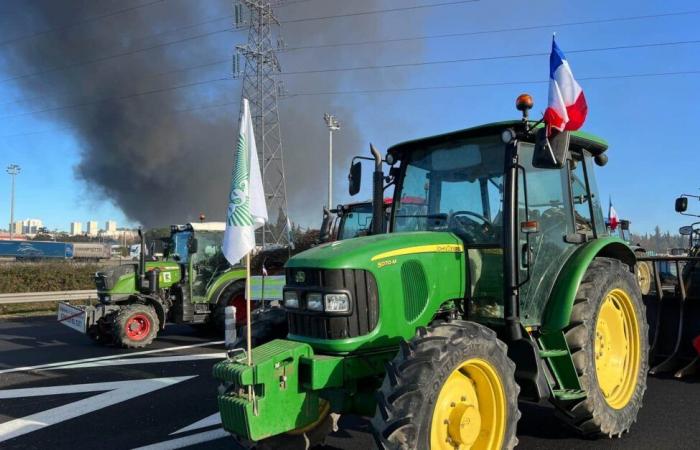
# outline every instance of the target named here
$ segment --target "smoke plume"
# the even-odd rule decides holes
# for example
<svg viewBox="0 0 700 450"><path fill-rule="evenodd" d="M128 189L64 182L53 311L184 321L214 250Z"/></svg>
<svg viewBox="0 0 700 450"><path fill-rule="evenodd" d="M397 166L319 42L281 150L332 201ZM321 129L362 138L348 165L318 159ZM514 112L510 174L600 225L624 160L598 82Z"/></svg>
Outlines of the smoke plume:
<svg viewBox="0 0 700 450"><path fill-rule="evenodd" d="M224 218L238 117L241 81L231 80L231 54L235 44L245 43L246 31L231 31L231 0L200 2L185 0L138 1L76 0L70 2L49 0L7 1L5 8L14 14L0 29L2 82L16 85L19 102L4 105L0 114L6 122L34 117L72 134L79 144L80 160L73 171L76 178L83 180L93 201L113 201L129 218L148 227L193 221L203 211L211 221ZM317 226L326 195L327 131L322 119L324 111L337 114L343 129L334 136L337 199L343 199L347 164L351 155L366 151L367 139L358 127L351 96L293 96L279 101L290 218L306 226ZM292 47L358 40L371 40L385 38L383 15L369 15L360 17L283 24L281 33L287 46ZM287 51L279 56L284 71L377 64L386 56L380 46ZM288 93L346 90L355 87L397 87L403 80L365 72L330 73L282 76ZM388 5L378 0L351 2L313 0L279 7L276 11L281 20L332 15L350 11L382 9ZM402 50L416 55L420 48L403 46ZM402 22L405 30L419 26L409 20Z"/></svg>

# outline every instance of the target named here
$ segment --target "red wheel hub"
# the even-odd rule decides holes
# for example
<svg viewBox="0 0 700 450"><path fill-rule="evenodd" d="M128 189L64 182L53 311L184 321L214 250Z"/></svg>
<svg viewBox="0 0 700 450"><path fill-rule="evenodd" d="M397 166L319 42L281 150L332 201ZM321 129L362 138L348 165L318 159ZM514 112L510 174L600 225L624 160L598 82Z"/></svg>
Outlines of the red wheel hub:
<svg viewBox="0 0 700 450"><path fill-rule="evenodd" d="M700 336L698 336L694 339L693 344L699 356L700 354Z"/></svg>
<svg viewBox="0 0 700 450"><path fill-rule="evenodd" d="M239 325L244 324L246 320L245 296L242 292L231 296L227 302L226 306L234 306L236 309L235 314L236 324ZM257 302L251 302L251 310L256 309L258 306Z"/></svg>
<svg viewBox="0 0 700 450"><path fill-rule="evenodd" d="M150 318L146 314L138 313L129 318L126 323L125 330L128 338L135 341L140 341L148 336L152 326Z"/></svg>

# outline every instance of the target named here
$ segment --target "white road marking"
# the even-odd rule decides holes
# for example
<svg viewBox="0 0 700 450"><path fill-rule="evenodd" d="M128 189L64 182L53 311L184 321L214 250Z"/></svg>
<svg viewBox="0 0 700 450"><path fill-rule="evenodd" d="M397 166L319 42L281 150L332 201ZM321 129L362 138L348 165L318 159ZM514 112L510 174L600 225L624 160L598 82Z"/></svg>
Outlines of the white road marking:
<svg viewBox="0 0 700 450"><path fill-rule="evenodd" d="M180 429L170 434L171 435L188 432L196 430L213 426L220 426L222 422L219 412L213 414L190 425Z"/></svg>
<svg viewBox="0 0 700 450"><path fill-rule="evenodd" d="M222 429L217 429L183 437L161 442L137 448L133 450L172 450L194 445L219 439L230 437L229 433Z"/></svg>
<svg viewBox="0 0 700 450"><path fill-rule="evenodd" d="M0 374L35 370L40 369L50 370L49 369L68 365L72 365L87 362L124 358L148 354L160 353L164 352L184 350L188 349L213 345L224 344L223 340L219 341L213 341L202 343L158 349L137 352L126 354L111 355L102 357L96 357L77 360L65 361L38 365L13 368L0 370Z"/></svg>
<svg viewBox="0 0 700 450"><path fill-rule="evenodd" d="M0 442L7 440L99 410L107 407L181 382L197 376L184 376L182 377L159 378L114 382L59 386L38 388L13 389L0 391L0 398L13 398L31 396L67 394L68 393L108 391L91 397L6 422L0 424Z"/></svg>
<svg viewBox="0 0 700 450"><path fill-rule="evenodd" d="M63 370L83 368L133 365L150 364L172 362L177 362L212 359L222 359L226 358L226 353L204 353L197 354L174 356L136 358L120 359L104 360L81 363L45 369L37 369L37 371L52 370Z"/></svg>

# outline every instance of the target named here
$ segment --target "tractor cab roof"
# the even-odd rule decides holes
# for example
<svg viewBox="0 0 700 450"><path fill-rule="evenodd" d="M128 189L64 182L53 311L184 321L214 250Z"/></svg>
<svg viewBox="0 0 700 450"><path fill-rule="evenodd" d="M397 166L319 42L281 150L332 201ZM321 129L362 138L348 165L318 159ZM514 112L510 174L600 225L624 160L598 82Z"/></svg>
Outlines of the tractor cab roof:
<svg viewBox="0 0 700 450"><path fill-rule="evenodd" d="M404 142L390 147L388 151L397 158L402 154L411 152L415 150L448 142L463 139L498 134L502 131L508 128L522 128L523 121L519 120L511 120L486 124L451 132ZM579 149L585 149L595 156L606 151L608 147L608 143L603 139L594 135L581 131L572 131L570 135L570 146ZM534 129L544 128L544 124L540 123ZM529 126L534 126L537 122L529 121Z"/></svg>
<svg viewBox="0 0 700 450"><path fill-rule="evenodd" d="M225 222L195 222L182 225L171 225L171 232L188 231L188 230L197 231L224 231L226 226Z"/></svg>

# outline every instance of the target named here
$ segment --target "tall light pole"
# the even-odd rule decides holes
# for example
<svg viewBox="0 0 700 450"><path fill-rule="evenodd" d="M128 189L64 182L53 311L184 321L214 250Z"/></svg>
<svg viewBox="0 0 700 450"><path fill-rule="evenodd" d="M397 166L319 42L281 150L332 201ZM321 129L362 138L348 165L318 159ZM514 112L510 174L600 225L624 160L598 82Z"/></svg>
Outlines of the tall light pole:
<svg viewBox="0 0 700 450"><path fill-rule="evenodd" d="M333 159L333 132L340 130L340 124L334 115L328 113L324 113L324 120L329 130L329 155L328 162L329 166L328 171L328 203L327 205L328 209L332 209L333 205L332 200L332 181Z"/></svg>
<svg viewBox="0 0 700 450"><path fill-rule="evenodd" d="M11 197L10 223L9 232L11 241L13 238L14 212L15 185L15 177L20 173L21 169L20 165L14 164L9 164L6 169L7 173L11 176L12 180Z"/></svg>

